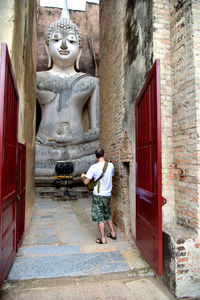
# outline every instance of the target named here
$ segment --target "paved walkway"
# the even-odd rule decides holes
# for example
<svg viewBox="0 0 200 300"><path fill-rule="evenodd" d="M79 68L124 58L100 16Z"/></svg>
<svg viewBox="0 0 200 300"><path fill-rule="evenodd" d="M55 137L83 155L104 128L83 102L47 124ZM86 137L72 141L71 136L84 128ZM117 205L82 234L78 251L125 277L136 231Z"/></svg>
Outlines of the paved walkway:
<svg viewBox="0 0 200 300"><path fill-rule="evenodd" d="M149 278L136 278L133 280L110 280L108 279L103 281L93 282L76 282L68 284L41 287L39 288L26 288L22 290L9 290L0 295L1 300L176 300L163 285L157 280L153 277Z"/></svg>
<svg viewBox="0 0 200 300"><path fill-rule="evenodd" d="M153 275L153 271L140 255L136 246L129 243L118 230L117 232L118 240L107 239L107 245L99 245L94 242L99 235L96 224L92 222L90 217L91 203L91 198L68 201L55 201L49 197L38 197L35 201L35 208L33 218L24 238L22 246L19 250L14 263L8 276L9 281L33 279L39 279L77 276L95 276L119 272L129 272L139 274Z"/></svg>
<svg viewBox="0 0 200 300"><path fill-rule="evenodd" d="M82 199L71 201L55 201L49 197L38 197L35 201L35 208L33 217L17 256L6 281L0 294L0 300L113 300L173 300L174 298L162 284L152 276L154 273L147 263L142 258L136 246L125 239L122 233L117 229L118 240L107 239L107 245L99 245L94 242L99 235L96 224L92 223L90 217L91 199Z"/></svg>

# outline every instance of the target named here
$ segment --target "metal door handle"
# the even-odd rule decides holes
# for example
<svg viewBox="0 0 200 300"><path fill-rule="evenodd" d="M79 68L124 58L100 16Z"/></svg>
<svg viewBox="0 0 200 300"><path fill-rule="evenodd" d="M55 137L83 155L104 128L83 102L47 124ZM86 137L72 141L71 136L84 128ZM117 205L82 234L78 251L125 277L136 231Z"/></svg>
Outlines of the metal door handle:
<svg viewBox="0 0 200 300"><path fill-rule="evenodd" d="M20 200L20 196L18 194L17 196L17 200Z"/></svg>

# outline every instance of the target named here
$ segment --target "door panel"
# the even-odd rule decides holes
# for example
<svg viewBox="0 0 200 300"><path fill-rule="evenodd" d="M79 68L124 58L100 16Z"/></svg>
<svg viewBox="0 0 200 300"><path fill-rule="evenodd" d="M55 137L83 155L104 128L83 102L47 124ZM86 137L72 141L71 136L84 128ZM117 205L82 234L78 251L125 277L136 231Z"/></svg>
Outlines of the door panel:
<svg viewBox="0 0 200 300"><path fill-rule="evenodd" d="M1 163L0 170L0 241L1 245L0 256L0 286L1 286L8 272L16 254L16 204L17 188L16 181L17 147L18 116L18 95L13 74L10 58L6 44L1 44L1 56L0 79L0 159Z"/></svg>
<svg viewBox="0 0 200 300"><path fill-rule="evenodd" d="M156 60L149 74L135 106L136 120L136 202L136 242L138 246L144 254L159 276L162 276L162 198L161 175L161 131L160 108L160 64L159 60Z"/></svg>

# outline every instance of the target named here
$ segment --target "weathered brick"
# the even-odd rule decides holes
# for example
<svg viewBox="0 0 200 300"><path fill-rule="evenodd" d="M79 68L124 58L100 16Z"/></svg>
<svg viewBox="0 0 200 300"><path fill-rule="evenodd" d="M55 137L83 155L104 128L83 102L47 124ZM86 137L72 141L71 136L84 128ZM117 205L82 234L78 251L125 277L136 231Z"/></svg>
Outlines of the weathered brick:
<svg viewBox="0 0 200 300"><path fill-rule="evenodd" d="M135 211L127 212L129 205L135 209L135 128L134 105L145 81L147 75L155 59L160 59L160 72L162 160L162 194L167 199L167 203L163 208L163 223L173 225L177 223L182 225L181 237L177 235L174 241L171 233L172 244L174 264L174 271L173 276L177 293L183 293L184 289L183 284L185 279L192 284L192 278L196 279L199 275L200 262L196 254L200 246L196 236L194 240L190 238L200 227L200 199L199 195L200 173L199 169L200 161L200 142L199 138L200 118L200 101L198 97L200 90L200 60L199 56L200 42L199 26L200 16L200 2L195 0L181 1L174 0L130 1L101 0L101 35L100 40L102 49L100 78L101 90L101 145L106 147L106 151L115 159L116 176L114 180L113 199L114 219L124 230L129 222L126 218L128 214L134 217ZM128 179L123 162L129 163L132 188L127 186ZM134 235L135 225L131 227ZM134 218L131 224L136 223ZM123 23L124 27L118 25ZM123 216L120 212L124 212ZM192 228L191 232L188 228Z"/></svg>

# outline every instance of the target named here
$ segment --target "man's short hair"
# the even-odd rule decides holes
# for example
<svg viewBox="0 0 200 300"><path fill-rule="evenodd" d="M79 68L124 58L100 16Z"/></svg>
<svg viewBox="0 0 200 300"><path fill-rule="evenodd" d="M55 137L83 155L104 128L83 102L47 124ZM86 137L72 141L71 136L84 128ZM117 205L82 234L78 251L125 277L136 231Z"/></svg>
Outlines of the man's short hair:
<svg viewBox="0 0 200 300"><path fill-rule="evenodd" d="M104 150L102 149L97 149L95 152L96 158L98 159L104 156Z"/></svg>

